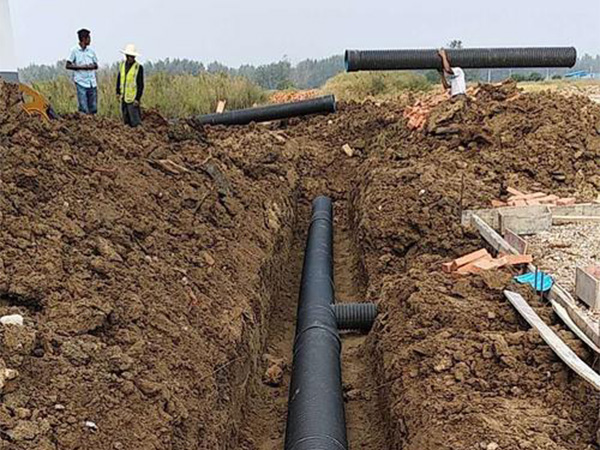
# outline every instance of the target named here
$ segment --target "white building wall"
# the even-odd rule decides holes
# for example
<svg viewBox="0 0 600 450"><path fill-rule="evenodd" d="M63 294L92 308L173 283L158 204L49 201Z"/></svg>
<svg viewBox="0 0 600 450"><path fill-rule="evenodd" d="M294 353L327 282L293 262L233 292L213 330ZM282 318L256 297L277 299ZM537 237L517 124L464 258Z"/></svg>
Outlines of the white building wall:
<svg viewBox="0 0 600 450"><path fill-rule="evenodd" d="M5 78L11 79L15 79L17 75L17 60L15 50L13 30L11 20L9 5L9 0L0 0L0 75Z"/></svg>

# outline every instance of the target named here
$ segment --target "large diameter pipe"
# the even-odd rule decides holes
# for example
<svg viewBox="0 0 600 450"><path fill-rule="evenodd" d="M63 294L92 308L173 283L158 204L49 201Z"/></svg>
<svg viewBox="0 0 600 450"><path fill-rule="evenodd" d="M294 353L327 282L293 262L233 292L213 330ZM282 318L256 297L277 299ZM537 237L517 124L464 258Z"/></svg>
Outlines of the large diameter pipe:
<svg viewBox="0 0 600 450"><path fill-rule="evenodd" d="M290 118L315 114L323 114L334 113L336 110L336 101L333 95L313 99L283 104L232 111L219 114L210 114L198 117L197 122L201 124L212 125L245 125L254 122L263 122Z"/></svg>
<svg viewBox="0 0 600 450"><path fill-rule="evenodd" d="M577 50L572 47L547 47L545 48L492 48L450 49L446 50L452 66L456 67L476 69L481 68L530 68L573 67L577 60ZM345 56L346 69L350 72L359 71L410 70L442 69L442 62L437 50L432 49L428 50L347 50Z"/></svg>
<svg viewBox="0 0 600 450"><path fill-rule="evenodd" d="M332 307L334 300L333 265L333 212L331 199L319 196L313 203L313 209L306 249L303 269L297 321L286 433L285 450L347 450L348 445L347 441L341 371L341 343L337 327L336 316Z"/></svg>

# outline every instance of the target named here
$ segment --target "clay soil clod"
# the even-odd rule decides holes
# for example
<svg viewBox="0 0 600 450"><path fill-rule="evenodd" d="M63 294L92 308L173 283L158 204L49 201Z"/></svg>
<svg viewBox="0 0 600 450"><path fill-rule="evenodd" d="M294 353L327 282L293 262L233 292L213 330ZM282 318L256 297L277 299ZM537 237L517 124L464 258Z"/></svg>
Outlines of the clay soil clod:
<svg viewBox="0 0 600 450"><path fill-rule="evenodd" d="M0 369L18 371L18 376L5 380L0 399L0 447L20 450L217 449L269 450L282 448L302 244L309 202L317 195L330 195L336 203L336 285L340 301L378 302L380 315L369 337L344 336L344 377L351 448L421 450L493 448L504 449L584 450L597 448L598 394L575 376L519 317L502 295L512 276L505 268L456 279L441 271L441 264L482 248L478 235L460 226L461 209L487 208L492 199L508 198L507 188L515 186L585 202L596 198L600 187L600 107L583 96L520 92L514 84L478 87L468 101L428 103L428 114L415 128L404 114L416 99L381 103L342 103L336 116L292 119L286 123L243 127L198 127L193 121L170 124L154 112L146 115L143 129L131 130L109 119L72 116L48 124L24 115L17 104L13 88L0 84L0 316L21 314L24 326L0 326ZM590 351L555 317L550 306L522 291L536 311L583 360L592 361ZM352 148L353 158L340 149Z"/></svg>

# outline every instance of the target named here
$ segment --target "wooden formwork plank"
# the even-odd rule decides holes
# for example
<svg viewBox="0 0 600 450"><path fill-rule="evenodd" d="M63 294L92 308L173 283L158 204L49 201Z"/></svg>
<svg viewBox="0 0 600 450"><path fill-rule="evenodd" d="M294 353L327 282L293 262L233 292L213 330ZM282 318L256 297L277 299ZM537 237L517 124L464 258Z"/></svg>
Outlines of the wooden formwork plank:
<svg viewBox="0 0 600 450"><path fill-rule="evenodd" d="M518 251L513 247L498 233L481 218L477 215L472 215L471 218L472 222L486 242L491 245L494 250L501 252L512 254L518 254Z"/></svg>
<svg viewBox="0 0 600 450"><path fill-rule="evenodd" d="M576 267L576 295L580 300L589 305L592 311L600 311L600 280L597 279L596 275L582 267Z"/></svg>
<svg viewBox="0 0 600 450"><path fill-rule="evenodd" d="M600 375L591 368L572 351L559 337L552 329L545 324L542 320L520 294L505 290L504 294L510 302L521 315L532 327L536 329L542 338L565 364L566 364L587 382L593 386L596 390L600 391Z"/></svg>
<svg viewBox="0 0 600 450"><path fill-rule="evenodd" d="M461 222L463 226L469 226L472 215L477 215L494 228L498 229L500 228L499 219L499 211L523 210L527 208L531 208L531 206L519 207L510 207L506 207L475 210L465 210L462 215ZM589 216L600 216L600 204L592 203L587 204L581 204L566 206L552 206L548 205L552 213L553 217L574 216L580 216L584 217Z"/></svg>
<svg viewBox="0 0 600 450"><path fill-rule="evenodd" d="M528 242L516 233L510 229L506 229L504 234L504 238L510 246L511 246L519 253L524 255L528 253L529 246Z"/></svg>
<svg viewBox="0 0 600 450"><path fill-rule="evenodd" d="M521 235L528 235L537 234L541 232L550 230L552 226L552 214L550 210L547 206L532 206L528 207L520 208L516 210L499 210L499 220L500 224L499 229L504 233L507 229L511 229L515 232Z"/></svg>
<svg viewBox="0 0 600 450"><path fill-rule="evenodd" d="M555 301L551 301L552 306L554 311L565 324L587 345L595 352L600 354L600 348L590 340L586 334L575 324L569 315L566 309L559 304Z"/></svg>
<svg viewBox="0 0 600 450"><path fill-rule="evenodd" d="M556 302L566 310L573 323L579 328L579 331L584 333L597 347L600 347L600 321L595 321L587 316L581 308L577 306L575 299L556 282L550 291L545 295L552 301ZM482 237L490 246L496 250L511 254L518 254L518 251L502 238L498 233L476 214L471 216L472 223L477 229ZM531 264L527 266L529 271L535 273L537 269L535 265ZM576 329L572 330L577 334L579 334Z"/></svg>
<svg viewBox="0 0 600 450"><path fill-rule="evenodd" d="M600 322L593 320L585 314L583 312L576 304L572 296L559 285L555 284L551 290L547 295L550 300L556 302L565 308L569 316L581 331L583 331L596 346L600 347Z"/></svg>
<svg viewBox="0 0 600 450"><path fill-rule="evenodd" d="M600 222L600 216L573 216L566 215L562 216L553 216L552 219L553 223L557 224L566 223L590 222Z"/></svg>

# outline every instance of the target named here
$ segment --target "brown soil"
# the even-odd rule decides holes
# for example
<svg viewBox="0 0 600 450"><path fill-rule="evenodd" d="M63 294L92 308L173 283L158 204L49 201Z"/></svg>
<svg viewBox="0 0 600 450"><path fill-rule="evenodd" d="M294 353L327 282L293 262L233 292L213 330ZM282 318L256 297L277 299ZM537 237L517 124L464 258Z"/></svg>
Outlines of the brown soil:
<svg viewBox="0 0 600 450"><path fill-rule="evenodd" d="M324 193L336 200L336 286L339 301L377 301L381 316L370 337L345 335L343 365L351 448L378 449L594 449L599 396L563 365L503 299L502 289L511 282L508 272L458 280L441 275L438 264L482 245L477 236L460 228L460 208L487 206L510 186L593 199L600 187L600 108L583 98L519 93L510 85L482 88L470 103L444 103L435 108L423 133L407 129L401 104L344 104L335 116L292 120L282 125L201 129L192 122L171 125L153 113L142 130L130 130L110 120L73 116L48 124L23 116L10 89L0 84L0 315L19 313L25 317L25 327L0 327L0 362L20 374L3 388L0 406L0 449L226 449L267 450L282 448L298 285L310 199ZM538 312L589 362L589 352L553 317L550 306L530 297ZM341 151L344 143L354 148L354 158Z"/></svg>

